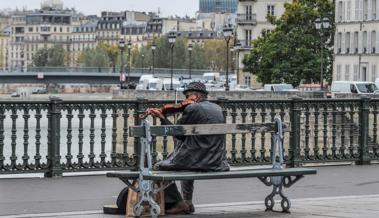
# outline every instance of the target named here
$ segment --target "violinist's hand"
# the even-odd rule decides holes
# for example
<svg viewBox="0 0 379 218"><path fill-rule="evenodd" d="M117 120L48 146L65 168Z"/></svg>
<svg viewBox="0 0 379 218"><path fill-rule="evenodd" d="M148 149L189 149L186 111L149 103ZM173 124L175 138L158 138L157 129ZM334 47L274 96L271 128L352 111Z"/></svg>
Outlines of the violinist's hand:
<svg viewBox="0 0 379 218"><path fill-rule="evenodd" d="M150 114L154 117L158 117L162 119L164 119L164 117L160 109L156 108L150 108L149 110L149 114Z"/></svg>

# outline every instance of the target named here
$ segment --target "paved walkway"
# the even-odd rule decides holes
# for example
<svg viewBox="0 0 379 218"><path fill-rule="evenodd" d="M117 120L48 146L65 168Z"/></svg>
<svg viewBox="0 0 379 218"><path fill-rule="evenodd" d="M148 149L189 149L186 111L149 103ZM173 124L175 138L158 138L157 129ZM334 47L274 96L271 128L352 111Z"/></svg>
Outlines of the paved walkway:
<svg viewBox="0 0 379 218"><path fill-rule="evenodd" d="M233 203L205 204L196 206L196 213L192 215L170 216L164 216L170 218L201 218L206 217L229 218L274 218L344 218L377 218L379 215L379 195L363 195L361 196L327 197L325 198L314 198L296 199L292 200L292 210L291 214L274 212L265 212L264 207L262 202L239 202ZM28 214L12 216L6 216L10 218L38 217L51 218L55 217L64 218L98 218L102 217L107 218L120 218L125 216L117 215L105 215L99 210L97 211L70 212L37 214Z"/></svg>
<svg viewBox="0 0 379 218"><path fill-rule="evenodd" d="M264 206L263 199L270 193L271 189L265 186L257 179L246 179L195 181L195 197L196 215L181 217L236 217L240 218L255 217L261 218L274 217L296 218L311 217L350 217L375 218L379 217L379 164L374 164L369 166L339 166L317 167L318 174L305 177L290 189L286 189L285 193L292 200L291 214L272 213L264 212ZM119 179L106 178L103 174L93 176L80 176L57 178L41 178L7 179L0 175L0 217L63 217L84 218L95 217L118 218L124 216L105 216L101 210L103 205L114 203L120 190L125 186Z"/></svg>

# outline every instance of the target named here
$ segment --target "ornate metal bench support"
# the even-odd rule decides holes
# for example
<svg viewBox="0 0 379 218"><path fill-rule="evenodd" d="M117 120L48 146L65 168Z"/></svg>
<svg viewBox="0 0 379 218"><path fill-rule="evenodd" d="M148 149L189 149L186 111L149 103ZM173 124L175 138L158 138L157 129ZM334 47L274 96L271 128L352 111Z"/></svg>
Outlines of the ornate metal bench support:
<svg viewBox="0 0 379 218"><path fill-rule="evenodd" d="M158 204L154 201L153 196L155 192L154 189L154 185L153 181L144 180L142 176L151 174L152 166L151 147L150 149L152 138L150 132L150 123L144 119L143 124L145 128L145 137L141 137L141 145L140 162L139 167L140 173L138 181L138 190L140 191L141 197L140 201L133 206L135 216L141 216L144 210L144 204L147 203L150 207L150 211L151 217L155 218L159 216L160 212L160 208ZM145 166L145 154L147 157L147 166Z"/></svg>
<svg viewBox="0 0 379 218"><path fill-rule="evenodd" d="M258 177L266 186L272 186L273 188L272 192L265 198L266 211L274 211L273 208L275 204L274 196L279 195L281 198L281 203L282 211L288 213L291 206L290 200L283 194L283 187L289 187L299 179L292 180L291 177L275 176L270 177ZM282 123L281 119L277 117L275 120L275 133L273 136L273 141L274 141L272 149L272 169L283 170L283 134ZM278 156L279 161L276 160Z"/></svg>

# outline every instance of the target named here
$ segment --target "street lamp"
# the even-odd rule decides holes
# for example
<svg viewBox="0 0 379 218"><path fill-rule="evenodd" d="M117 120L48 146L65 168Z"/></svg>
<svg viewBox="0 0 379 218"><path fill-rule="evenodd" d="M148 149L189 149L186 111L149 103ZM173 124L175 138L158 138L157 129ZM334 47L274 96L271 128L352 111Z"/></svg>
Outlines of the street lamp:
<svg viewBox="0 0 379 218"><path fill-rule="evenodd" d="M155 60L155 51L157 46L156 45L154 41L152 45L151 44L152 56L152 74L154 75Z"/></svg>
<svg viewBox="0 0 379 218"><path fill-rule="evenodd" d="M192 62L191 64L191 59L193 47L194 46L190 43L188 46L189 58L189 79L192 79L191 72L192 74L191 69L191 68L192 66L191 67Z"/></svg>
<svg viewBox="0 0 379 218"><path fill-rule="evenodd" d="M131 65L130 60L131 62L131 56L130 58L131 54L131 48L132 44L130 39L129 38L127 46L128 48L128 76L126 80L127 85L129 85L128 82L130 81L128 81L130 77Z"/></svg>
<svg viewBox="0 0 379 218"><path fill-rule="evenodd" d="M237 64L236 65L236 72L237 72L236 74L237 84L239 84L239 52L241 48L241 44L240 41L236 41L235 46L234 44L234 49L236 53L237 58L236 59Z"/></svg>
<svg viewBox="0 0 379 218"><path fill-rule="evenodd" d="M323 41L324 29L328 29L330 25L329 20L327 17L321 18L323 19L317 18L315 21L315 26L317 30L320 30L321 48L321 63L320 84L321 90L323 90L323 72L324 68L323 63L323 52L324 48Z"/></svg>
<svg viewBox="0 0 379 218"><path fill-rule="evenodd" d="M229 91L229 57L229 44L231 37L232 39L233 33L233 27L232 29L230 25L225 25L225 27L223 29L223 35L225 39L226 43L226 77L225 87L225 91Z"/></svg>
<svg viewBox="0 0 379 218"><path fill-rule="evenodd" d="M125 80L124 75L125 77L124 72L124 60L123 56L124 56L125 45L125 41L122 37L119 42L119 47L121 54L121 58L120 75L120 89L124 88L123 87L123 81Z"/></svg>
<svg viewBox="0 0 379 218"><path fill-rule="evenodd" d="M171 32L168 36L168 40L170 44L171 56L171 77L170 90L173 90L173 51L176 39L176 36L174 32Z"/></svg>

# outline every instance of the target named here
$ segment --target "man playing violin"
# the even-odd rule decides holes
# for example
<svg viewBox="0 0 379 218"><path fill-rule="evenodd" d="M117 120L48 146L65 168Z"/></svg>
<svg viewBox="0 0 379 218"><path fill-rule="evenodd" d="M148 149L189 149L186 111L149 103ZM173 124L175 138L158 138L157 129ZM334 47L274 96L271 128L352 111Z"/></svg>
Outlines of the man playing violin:
<svg viewBox="0 0 379 218"><path fill-rule="evenodd" d="M176 146L173 152L169 155L167 159L156 163L154 167L155 170L181 170L204 171L229 171L229 165L226 160L225 135L212 135L208 136L200 135L188 136L176 137ZM212 103L207 100L208 93L204 84L200 82L191 82L183 93L187 99L193 99L194 103L187 105L183 111L181 119L177 120L179 125L194 124L211 124L224 123L224 118L221 107L216 104ZM192 201L194 185L194 180L189 181L181 181L182 195L180 193L175 183L171 185L165 190L166 214L194 213L194 208ZM173 125L159 109L150 109L150 114L161 119L161 125Z"/></svg>

